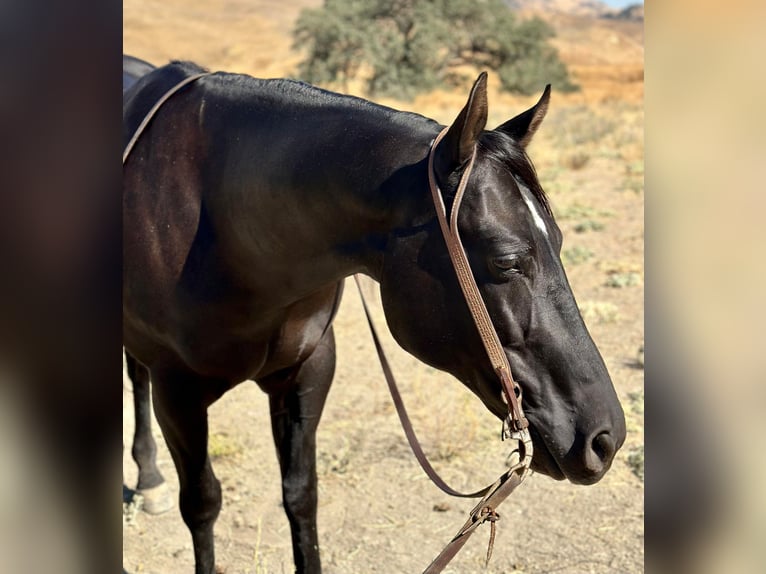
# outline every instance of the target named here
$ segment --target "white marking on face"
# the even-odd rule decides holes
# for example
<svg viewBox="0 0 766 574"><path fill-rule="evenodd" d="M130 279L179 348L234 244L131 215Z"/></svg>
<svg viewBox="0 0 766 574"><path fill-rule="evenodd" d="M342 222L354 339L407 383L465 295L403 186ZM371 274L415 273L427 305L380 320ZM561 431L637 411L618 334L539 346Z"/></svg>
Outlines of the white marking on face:
<svg viewBox="0 0 766 574"><path fill-rule="evenodd" d="M549 239L548 230L544 220L536 206L534 201L528 188L519 182L517 181L519 187L524 201L528 207L532 215L535 225L541 230L545 237Z"/></svg>

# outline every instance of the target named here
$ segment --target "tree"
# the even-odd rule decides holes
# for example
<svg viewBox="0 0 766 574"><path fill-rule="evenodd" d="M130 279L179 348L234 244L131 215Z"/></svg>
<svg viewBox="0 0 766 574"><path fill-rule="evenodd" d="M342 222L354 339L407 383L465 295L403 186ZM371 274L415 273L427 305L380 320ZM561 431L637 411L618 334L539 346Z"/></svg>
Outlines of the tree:
<svg viewBox="0 0 766 574"><path fill-rule="evenodd" d="M498 71L504 89L528 95L537 92L546 83L554 83L559 91L578 89L570 80L565 66L548 40L554 36L552 28L539 18L517 22L513 12L500 0L325 0L324 7L302 10L294 30L294 47L308 54L299 69L300 77L314 83L340 83L346 90L349 79L364 78L369 94L408 97L443 84L462 80L459 70L466 65Z"/></svg>

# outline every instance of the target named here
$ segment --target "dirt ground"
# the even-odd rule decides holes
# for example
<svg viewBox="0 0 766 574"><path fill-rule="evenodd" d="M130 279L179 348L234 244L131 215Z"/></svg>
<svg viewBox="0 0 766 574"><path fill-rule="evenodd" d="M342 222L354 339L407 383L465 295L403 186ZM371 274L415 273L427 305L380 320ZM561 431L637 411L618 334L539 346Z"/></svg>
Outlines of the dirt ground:
<svg viewBox="0 0 766 574"><path fill-rule="evenodd" d="M625 99L600 82L597 101L587 95L553 99L551 111L530 151L565 236L563 256L571 284L592 335L605 359L628 419L628 438L606 477L594 486L582 487L533 474L501 507L494 553L487 571L483 566L489 528L478 531L445 572L458 573L643 573L643 114L636 82L627 87ZM410 452L394 410L367 329L355 287L349 283L335 325L339 366L318 433L319 531L324 571L338 574L366 572L405 573L422 571L463 522L472 502L448 498L429 482ZM217 563L225 574L293 572L289 527L281 505L279 472L270 432L266 396L251 382L230 391L210 409L211 456L224 493L223 509L216 525ZM215 68L278 75L292 56L273 56L257 66L246 46L245 34L279 54L290 48L285 32L300 6L317 2L289 2L278 11L263 2L215 2L216 17L203 17L203 2L125 0L125 52L160 63L170 58L190 58ZM416 429L437 470L457 488L475 489L491 481L502 471L507 445L498 440L499 424L459 382L410 358L385 332L384 342ZM165 515L127 514L123 529L123 565L127 572L165 574L193 571L192 541L176 507ZM448 122L458 113L464 95L438 95L396 105ZM129 449L133 428L131 387L124 381L124 478L127 485L135 485L136 473ZM490 123L495 124L520 111L533 101L490 93ZM172 463L155 423L159 465L176 497L178 486ZM234 30L217 39L213 31L221 22L234 23ZM386 329L381 306L373 306L381 331ZM190 31L199 32L204 41L192 42Z"/></svg>

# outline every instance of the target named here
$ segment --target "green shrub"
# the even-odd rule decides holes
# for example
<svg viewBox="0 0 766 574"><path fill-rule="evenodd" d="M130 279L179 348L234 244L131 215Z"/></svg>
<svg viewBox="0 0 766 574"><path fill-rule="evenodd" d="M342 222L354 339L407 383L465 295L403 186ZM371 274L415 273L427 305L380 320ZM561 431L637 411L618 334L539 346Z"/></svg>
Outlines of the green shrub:
<svg viewBox="0 0 766 574"><path fill-rule="evenodd" d="M570 79L566 67L548 41L555 34L551 26L538 18L520 21L502 0L371 0L356 2L344 0L325 0L323 7L303 9L293 30L294 48L307 54L298 71L301 78L314 83L339 83L346 90L350 79L363 78L370 95L409 97L445 83L462 83L461 70L467 65L497 71L504 90L527 95L538 93L549 82L560 92L579 89Z"/></svg>

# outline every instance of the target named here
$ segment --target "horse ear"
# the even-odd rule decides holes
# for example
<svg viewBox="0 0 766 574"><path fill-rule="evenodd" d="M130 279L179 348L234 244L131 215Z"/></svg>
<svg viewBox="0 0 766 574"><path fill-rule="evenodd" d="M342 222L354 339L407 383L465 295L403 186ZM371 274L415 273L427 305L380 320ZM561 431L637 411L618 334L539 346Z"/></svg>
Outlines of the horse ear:
<svg viewBox="0 0 766 574"><path fill-rule="evenodd" d="M450 173L469 160L475 148L479 136L486 126L488 109L487 100L487 72L482 72L474 83L467 102L440 143L436 151L436 169L445 175Z"/></svg>
<svg viewBox="0 0 766 574"><path fill-rule="evenodd" d="M545 88L540 100L531 108L504 123L496 128L496 130L505 133L515 140L520 147L525 148L530 142L543 120L547 112L550 98L550 83Z"/></svg>

